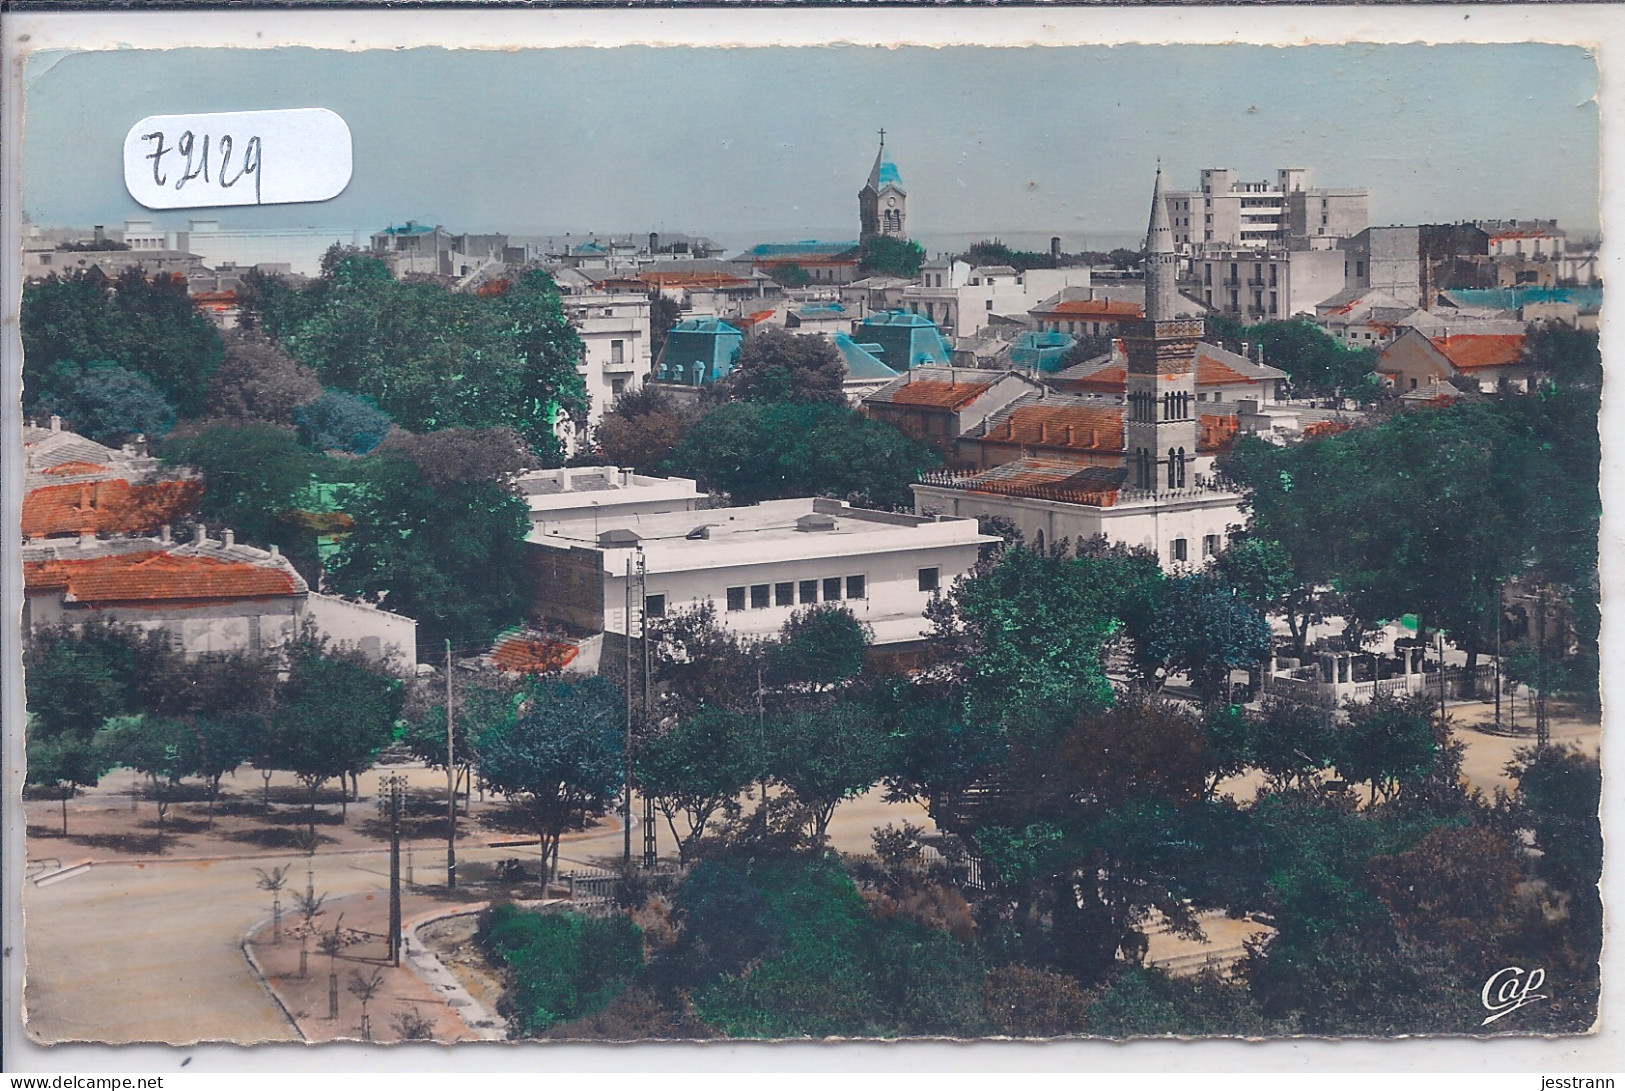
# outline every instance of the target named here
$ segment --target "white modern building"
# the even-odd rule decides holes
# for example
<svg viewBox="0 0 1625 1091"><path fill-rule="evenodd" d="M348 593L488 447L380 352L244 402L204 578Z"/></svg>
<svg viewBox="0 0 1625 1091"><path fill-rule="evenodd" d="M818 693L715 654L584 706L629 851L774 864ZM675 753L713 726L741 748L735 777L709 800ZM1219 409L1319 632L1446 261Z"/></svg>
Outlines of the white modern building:
<svg viewBox="0 0 1625 1091"><path fill-rule="evenodd" d="M1014 317L1025 326L1029 311L1068 288L1087 289L1091 286L1091 271L1087 267L1017 270L1009 266L972 266L956 259L924 262L917 283L884 293L888 306L925 316L952 336L970 336L985 328L993 316Z"/></svg>
<svg viewBox="0 0 1625 1091"><path fill-rule="evenodd" d="M189 220L185 230L162 230L149 220L127 220L124 225L122 240L134 251L177 250L194 254L205 266L213 267L226 262L244 267L262 264L286 264L294 274L315 277L320 271L321 257L334 245L364 248L368 241L364 233L352 228L255 228L225 227L217 220Z"/></svg>
<svg viewBox="0 0 1625 1091"><path fill-rule="evenodd" d="M1214 168L1201 170L1199 190L1168 192L1165 198L1176 250L1185 253L1207 247L1302 248L1332 248L1338 240L1355 234L1367 227L1369 195L1365 189L1327 189L1310 186L1310 171L1304 168L1280 168L1274 181L1242 182L1235 170Z"/></svg>
<svg viewBox="0 0 1625 1091"><path fill-rule="evenodd" d="M614 466L588 466L534 471L520 476L514 483L530 508L533 535L579 541L596 541L601 531L616 528L637 529L643 517L693 511L708 497L692 478L647 476Z"/></svg>
<svg viewBox="0 0 1625 1091"><path fill-rule="evenodd" d="M642 614L653 617L711 602L723 624L743 636L764 637L775 634L797 609L819 603L841 604L872 629L874 646L894 648L921 640L931 627L923 613L935 593L945 592L976 563L981 547L998 540L980 533L975 520L934 518L866 510L825 498L774 500L751 506L645 516L589 536L578 529L571 535L534 532L529 536L535 615L581 629L626 633L629 573L641 596Z"/></svg>
<svg viewBox="0 0 1625 1091"><path fill-rule="evenodd" d="M582 437L600 422L607 410L621 394L640 387L653 371L650 344L650 303L646 293L588 293L561 297L561 303L582 341L583 352L576 369L583 376L590 405L584 422L578 420L572 450L580 448Z"/></svg>

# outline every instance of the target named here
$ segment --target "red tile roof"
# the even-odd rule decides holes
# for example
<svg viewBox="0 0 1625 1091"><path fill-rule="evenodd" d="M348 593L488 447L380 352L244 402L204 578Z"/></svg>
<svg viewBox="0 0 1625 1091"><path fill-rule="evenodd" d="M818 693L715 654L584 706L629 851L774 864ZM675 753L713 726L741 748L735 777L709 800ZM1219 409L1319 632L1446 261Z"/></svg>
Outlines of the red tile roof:
<svg viewBox="0 0 1625 1091"><path fill-rule="evenodd" d="M889 400L891 404L913 405L952 410L957 410L969 404L990 388L992 382L944 382L933 380L915 380L901 384L890 392Z"/></svg>
<svg viewBox="0 0 1625 1091"><path fill-rule="evenodd" d="M532 674L552 673L563 669L575 660L579 654L579 646L569 642L542 638L529 638L513 635L500 638L490 654L491 664L498 669L509 673Z"/></svg>
<svg viewBox="0 0 1625 1091"><path fill-rule="evenodd" d="M1136 319L1144 315L1142 305L1124 301L1107 299L1074 299L1063 301L1047 309L1035 309L1032 313L1046 319Z"/></svg>
<svg viewBox="0 0 1625 1091"><path fill-rule="evenodd" d="M1199 348L1197 354L1196 382L1198 386L1211 386L1238 383L1258 383L1257 379L1237 371L1222 361Z"/></svg>
<svg viewBox="0 0 1625 1091"><path fill-rule="evenodd" d="M74 602L89 605L164 603L174 605L224 600L280 598L296 596L302 589L287 569L151 550L77 560L24 561L25 589L30 592L61 590Z"/></svg>
<svg viewBox="0 0 1625 1091"><path fill-rule="evenodd" d="M44 486L30 491L23 499L20 527L25 538L40 538L87 533L108 534L147 534L193 511L204 491L199 480L173 480L133 486L123 479ZM62 466L47 472L62 472ZM105 467L92 467L99 472Z"/></svg>
<svg viewBox="0 0 1625 1091"><path fill-rule="evenodd" d="M1114 506L1126 475L1126 470L1084 465L1062 459L1025 457L981 473L955 486L965 491L1043 499L1102 507Z"/></svg>
<svg viewBox="0 0 1625 1091"><path fill-rule="evenodd" d="M724 273L708 272L664 271L648 271L638 274L636 279L645 283L662 287L695 289L712 288L750 288L750 282L738 277Z"/></svg>
<svg viewBox="0 0 1625 1091"><path fill-rule="evenodd" d="M1087 374L1058 381L1055 385L1061 389L1094 391L1110 393L1122 393L1126 388L1126 368L1121 365L1109 364Z"/></svg>
<svg viewBox="0 0 1625 1091"><path fill-rule="evenodd" d="M1123 410L1119 407L1110 408L1089 406L1032 404L1016 406L999 420L989 422L983 438L988 442L1077 451L1118 452L1123 451Z"/></svg>
<svg viewBox="0 0 1625 1091"><path fill-rule="evenodd" d="M1489 237L1489 241L1493 242L1499 240L1541 238L1550 238L1567 237L1552 229L1518 229L1497 232Z"/></svg>
<svg viewBox="0 0 1625 1091"><path fill-rule="evenodd" d="M1301 432L1303 439L1313 439L1322 438L1348 431L1354 426L1350 423L1345 421L1322 420L1313 422L1303 427Z"/></svg>
<svg viewBox="0 0 1625 1091"><path fill-rule="evenodd" d="M1202 414L1199 418L1199 435L1197 451L1204 454L1220 452L1229 448L1239 431L1239 418L1228 414Z"/></svg>
<svg viewBox="0 0 1625 1091"><path fill-rule="evenodd" d="M110 467L103 464L85 461L68 461L56 465L42 468L39 472L43 474L58 476L71 476L106 473Z"/></svg>
<svg viewBox="0 0 1625 1091"><path fill-rule="evenodd" d="M1431 344L1459 371L1516 364L1522 358L1524 335L1503 335L1471 334L1429 339Z"/></svg>

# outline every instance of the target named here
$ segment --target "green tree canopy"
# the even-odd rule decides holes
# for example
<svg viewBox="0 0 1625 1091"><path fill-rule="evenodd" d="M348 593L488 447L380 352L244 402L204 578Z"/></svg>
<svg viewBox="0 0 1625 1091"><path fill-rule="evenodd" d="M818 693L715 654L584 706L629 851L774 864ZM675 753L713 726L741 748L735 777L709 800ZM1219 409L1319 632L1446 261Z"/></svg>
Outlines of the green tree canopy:
<svg viewBox="0 0 1625 1091"><path fill-rule="evenodd" d="M860 253L859 270L866 274L910 278L918 276L921 264L925 257L925 249L918 243L911 240L876 234L863 244Z"/></svg>
<svg viewBox="0 0 1625 1091"><path fill-rule="evenodd" d="M735 402L716 407L691 428L667 465L671 471L700 477L713 488L729 494L735 503L813 495L833 496L866 506L901 509L913 505L909 487L922 471L937 464L934 452L883 422L871 420L839 405Z"/></svg>
<svg viewBox="0 0 1625 1091"><path fill-rule="evenodd" d="M506 796L526 813L541 840L545 879L556 873L559 838L567 830L605 811L622 785L626 713L623 692L603 678L591 677L575 682L552 680L536 682L528 692L515 721L491 726L475 740L481 778L492 789Z"/></svg>
<svg viewBox="0 0 1625 1091"><path fill-rule="evenodd" d="M563 312L553 280L543 271L531 269L495 296L452 292L432 283L394 281L377 259L358 254L339 257L326 275L307 286L296 303L261 285L257 302L262 327L327 385L370 398L396 423L415 433L460 427L512 426L539 456L557 460L560 448L553 429L557 413L585 412L584 386L576 368L583 346Z"/></svg>
<svg viewBox="0 0 1625 1091"><path fill-rule="evenodd" d="M51 389L40 396L34 404L38 412L55 414L65 418L69 428L97 442L117 446L139 434L159 439L175 425L176 411L156 385L141 373L105 361L83 366L64 361L58 365Z"/></svg>
<svg viewBox="0 0 1625 1091"><path fill-rule="evenodd" d="M195 417L202 409L209 382L223 360L224 346L216 327L192 305L185 278L168 274L149 278L137 268L122 273L111 286L98 277L80 274L64 279L54 277L25 286L22 298L21 325L24 348L24 405L31 409L40 398L57 390L64 374L58 366L66 362L108 361L145 377L182 416Z"/></svg>
<svg viewBox="0 0 1625 1091"><path fill-rule="evenodd" d="M446 638L465 651L482 651L496 634L520 621L525 603L522 580L524 539L531 526L525 503L496 481L474 480L435 487L417 463L396 453L366 458L353 485L341 490L340 506L355 522L327 573L334 589L343 595L373 599L382 596L387 608L418 620L418 644L424 659L438 655Z"/></svg>
<svg viewBox="0 0 1625 1091"><path fill-rule="evenodd" d="M811 813L811 831L816 842L822 843L835 809L841 802L864 793L884 776L892 761L892 739L862 706L841 701L825 709L795 711L769 722L767 765L771 777L788 788Z"/></svg>
<svg viewBox="0 0 1625 1091"><path fill-rule="evenodd" d="M731 396L741 400L774 403L782 402L845 404L843 385L846 369L838 351L829 339L818 335L803 335L776 328L765 328L745 340L727 380Z"/></svg>
<svg viewBox="0 0 1625 1091"><path fill-rule="evenodd" d="M651 798L665 817L682 859L687 860L712 818L733 809L737 797L764 773L762 732L755 716L718 707L709 707L638 744L635 753L635 776L639 792ZM682 818L685 827L679 830L678 817Z"/></svg>

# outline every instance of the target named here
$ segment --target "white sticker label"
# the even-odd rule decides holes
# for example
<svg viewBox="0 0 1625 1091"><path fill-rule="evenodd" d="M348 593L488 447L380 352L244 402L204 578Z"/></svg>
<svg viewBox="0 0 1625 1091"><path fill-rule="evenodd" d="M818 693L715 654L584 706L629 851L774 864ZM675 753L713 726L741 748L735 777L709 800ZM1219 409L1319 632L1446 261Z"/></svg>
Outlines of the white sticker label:
<svg viewBox="0 0 1625 1091"><path fill-rule="evenodd" d="M343 119L325 108L299 109L149 116L130 128L124 143L124 177L131 196L148 208L167 209L326 201L342 192L352 175L352 133Z"/></svg>

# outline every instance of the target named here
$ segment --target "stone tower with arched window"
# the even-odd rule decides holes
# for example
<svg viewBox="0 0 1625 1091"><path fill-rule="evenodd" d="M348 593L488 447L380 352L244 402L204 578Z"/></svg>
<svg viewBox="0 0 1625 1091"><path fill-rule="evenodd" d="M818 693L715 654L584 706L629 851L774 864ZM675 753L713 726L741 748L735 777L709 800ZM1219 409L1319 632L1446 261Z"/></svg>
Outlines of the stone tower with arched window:
<svg viewBox="0 0 1625 1091"><path fill-rule="evenodd" d="M1192 468L1197 452L1198 428L1195 389L1195 360L1197 344L1206 330L1202 318L1179 318L1176 261L1172 233L1161 191L1159 167L1153 193L1143 269L1145 288L1144 318L1124 331L1127 408L1124 425L1129 487L1159 492L1193 486Z"/></svg>
<svg viewBox="0 0 1625 1091"><path fill-rule="evenodd" d="M867 182L859 194L860 210L860 243L866 243L876 235L902 239L906 238L906 209L907 195L900 182L900 173L886 151L883 128L880 132L880 145Z"/></svg>

